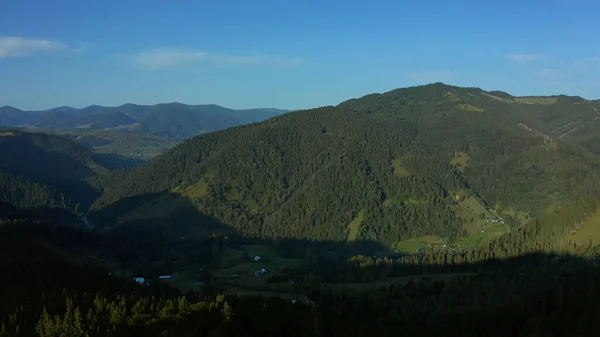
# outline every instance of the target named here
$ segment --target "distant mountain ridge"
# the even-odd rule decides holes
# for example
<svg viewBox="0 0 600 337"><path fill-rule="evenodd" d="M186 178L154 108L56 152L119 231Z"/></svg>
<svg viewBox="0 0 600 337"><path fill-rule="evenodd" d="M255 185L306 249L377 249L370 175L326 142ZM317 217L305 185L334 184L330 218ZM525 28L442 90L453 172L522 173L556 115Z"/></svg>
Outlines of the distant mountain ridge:
<svg viewBox="0 0 600 337"><path fill-rule="evenodd" d="M138 105L129 103L116 107L108 107L93 105L80 109L65 106L39 111L26 111L10 106L0 107L0 126L11 127L24 127L66 131L71 130L108 130L132 132L177 139L184 139L199 134L221 130L229 127L258 122L288 112L288 110L269 108L245 109L231 109L212 104L206 105L190 105L174 102L151 105Z"/></svg>

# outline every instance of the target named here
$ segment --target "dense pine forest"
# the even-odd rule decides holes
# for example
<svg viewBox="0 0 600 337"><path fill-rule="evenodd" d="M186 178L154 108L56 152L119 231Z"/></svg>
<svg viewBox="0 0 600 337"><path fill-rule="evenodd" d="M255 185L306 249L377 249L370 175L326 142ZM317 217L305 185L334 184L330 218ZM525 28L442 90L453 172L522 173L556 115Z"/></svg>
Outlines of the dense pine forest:
<svg viewBox="0 0 600 337"><path fill-rule="evenodd" d="M110 170L88 150L61 136L0 129L0 271L0 336L398 336L595 336L595 318L600 312L600 245L600 143L597 139L600 104L575 97L515 97L503 92L455 87L439 83L353 99L332 107L292 112L263 122L198 136L133 169Z"/></svg>
<svg viewBox="0 0 600 337"><path fill-rule="evenodd" d="M598 129L596 105L581 99L561 96L548 99L551 104L529 104L527 100L500 93L490 93L474 88L461 88L438 84L397 90L345 102L337 106L289 113L258 124L234 128L190 139L163 156L129 172L115 184L105 175L104 192L94 205L94 221L100 226L114 226L144 216L144 205L152 204L166 213L176 213L180 203L164 202L166 193L176 193L195 205L201 213L209 215L244 236L266 239L298 238L314 240L344 241L350 239L374 240L391 246L412 237L435 236L453 240L469 233L480 215L464 209L461 200L473 201L518 224L586 196L597 195L600 190L598 149L592 138ZM359 225L351 229L353 220Z"/></svg>

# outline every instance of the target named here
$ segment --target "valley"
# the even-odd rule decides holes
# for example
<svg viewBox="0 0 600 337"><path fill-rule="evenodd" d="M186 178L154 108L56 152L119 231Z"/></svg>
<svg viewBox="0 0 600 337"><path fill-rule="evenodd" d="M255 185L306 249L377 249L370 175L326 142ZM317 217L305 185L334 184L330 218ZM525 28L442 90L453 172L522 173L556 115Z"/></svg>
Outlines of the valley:
<svg viewBox="0 0 600 337"><path fill-rule="evenodd" d="M188 138L199 134L216 131L234 126L258 122L288 112L288 110L276 109L248 109L242 110L230 109L215 105L187 105L179 103L167 103L169 104L145 105L125 104L118 107L106 107L94 105L81 109L61 107L40 111L25 111L9 106L0 107L0 127L15 128L28 132L50 133L66 137L93 151L106 166L112 169L133 167L169 150L177 144Z"/></svg>
<svg viewBox="0 0 600 337"><path fill-rule="evenodd" d="M20 256L31 267L43 256L77 280L95 278L103 281L74 284L58 275L44 277L69 286L84 307L89 291L110 295L112 289L122 289L153 306L121 302L148 326L206 314L204 306L220 306L217 315L229 315L223 303L225 297L238 315L249 314L241 307L271 303L265 310L291 305L310 316L308 323L320 315L336 315L338 308L370 307L406 331L442 333L427 321L452 319L457 312L483 311L508 320L517 304L534 295L553 302L557 283L575 292L588 290L600 276L596 270L600 248L600 144L596 140L600 125L595 124L598 103L567 96L531 99L436 83L351 99L336 106L290 112L255 123L202 134L183 141L162 136L110 130L55 130L8 128L0 130L0 150L4 159L0 164L0 230L7 246L5 256ZM31 297L39 322L56 322L40 314L41 302ZM98 327L105 323L91 323L105 313L92 311L83 321ZM5 270L19 270L13 259L3 259ZM161 294L170 301L154 302L147 295ZM563 280L567 277L586 286L576 287ZM4 286L20 289L17 283L7 280ZM58 304L53 312L72 312ZM424 320L411 316L408 312L421 312ZM537 292L527 295L520 290L538 288ZM140 159L128 164L122 157ZM32 289L47 289L38 283ZM134 323L119 323L142 329Z"/></svg>

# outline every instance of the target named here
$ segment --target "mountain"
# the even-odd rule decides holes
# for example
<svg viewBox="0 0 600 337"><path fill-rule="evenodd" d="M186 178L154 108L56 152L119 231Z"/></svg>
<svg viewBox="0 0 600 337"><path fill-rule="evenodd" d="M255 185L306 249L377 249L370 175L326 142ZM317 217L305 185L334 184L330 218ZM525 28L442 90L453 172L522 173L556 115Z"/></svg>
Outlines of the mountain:
<svg viewBox="0 0 600 337"><path fill-rule="evenodd" d="M187 105L179 103L166 103L168 104L146 105L125 104L118 107L106 107L94 105L81 109L77 109L69 107L60 107L42 111L24 111L8 106L0 107L0 125L8 127L29 127L45 129L66 131L75 130L114 130L141 133L178 139L184 139L201 133L212 132L234 126L256 122L287 112L287 110L271 109L256 109L240 110L230 109L215 105Z"/></svg>
<svg viewBox="0 0 600 337"><path fill-rule="evenodd" d="M96 157L64 137L2 129L1 137L24 137L0 148L3 168L43 181L87 180L104 193L97 199L89 219L100 228L89 231L30 216L28 211L0 202L0 266L10 277L0 278L0 318L2 335L37 336L231 336L236 335L285 336L394 336L401 330L405 336L594 336L600 305L599 289L600 235L598 104L574 96L516 97L502 92L435 84L364 96L330 107L293 112L264 121L195 137L131 170L79 172L79 163L91 168ZM78 140L93 148L111 144L102 134L87 138L88 131L79 131ZM35 168L70 164L44 173ZM18 163L17 153L35 153Z"/></svg>
<svg viewBox="0 0 600 337"><path fill-rule="evenodd" d="M92 129L92 130L116 128L122 125L128 125L136 123L135 119L117 111L110 111L102 112L86 115L74 115L59 111L53 111L48 113L44 113L36 122L34 126L37 128L56 130L83 129Z"/></svg>
<svg viewBox="0 0 600 337"><path fill-rule="evenodd" d="M173 195L188 199L201 213L214 218L243 236L267 239L291 238L340 241L372 240L398 249L419 244L485 240L512 230L532 218L589 195L598 195L600 191L600 145L593 136L599 132L597 104L575 97L516 97L496 91L488 92L478 88L463 88L436 83L430 85L400 89L349 100L338 105L288 113L257 124L237 127L192 138L146 164L129 171L117 184L105 182L103 195L95 202L93 217L99 226L112 226L139 221L169 224L168 214L176 214L180 204Z"/></svg>
<svg viewBox="0 0 600 337"><path fill-rule="evenodd" d="M73 212L82 211L91 204L98 194L89 184L87 180L99 174L103 174L109 172L106 168L99 164L93 154L88 150L63 137L48 134L24 132L19 130L0 129L0 202L8 203L18 207L63 208Z"/></svg>
<svg viewBox="0 0 600 337"><path fill-rule="evenodd" d="M26 124L32 120L36 117L36 112L31 112L23 111L19 109L12 107L8 106L0 107L0 126L18 126Z"/></svg>

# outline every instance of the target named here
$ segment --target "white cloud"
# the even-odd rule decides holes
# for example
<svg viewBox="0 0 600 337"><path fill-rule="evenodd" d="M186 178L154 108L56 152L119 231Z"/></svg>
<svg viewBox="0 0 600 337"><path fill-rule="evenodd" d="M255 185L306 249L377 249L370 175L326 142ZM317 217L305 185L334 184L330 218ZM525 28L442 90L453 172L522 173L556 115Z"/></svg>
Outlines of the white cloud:
<svg viewBox="0 0 600 337"><path fill-rule="evenodd" d="M537 61L541 59L543 57L539 54L521 54L514 53L505 55L506 59L520 64L524 64Z"/></svg>
<svg viewBox="0 0 600 337"><path fill-rule="evenodd" d="M40 53L58 51L63 51L67 50L74 51L79 51L81 47L74 49L61 41L40 39L31 39L14 36L0 36L0 58L17 57L25 57Z"/></svg>
<svg viewBox="0 0 600 337"><path fill-rule="evenodd" d="M278 69L292 68L299 65L304 61L300 58L263 57L218 55L200 51L195 51L172 49L154 49L140 52L134 56L134 63L139 66L147 70L156 70L174 68L187 68L202 65L218 66L231 65L259 65L272 67Z"/></svg>
<svg viewBox="0 0 600 337"><path fill-rule="evenodd" d="M455 79L456 75L454 72L449 71L431 70L427 70L429 71L414 72L410 74L410 78L415 81L428 82L442 82L449 81Z"/></svg>

